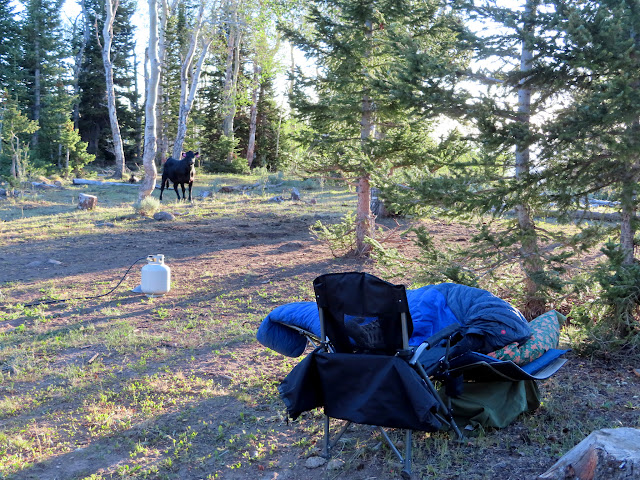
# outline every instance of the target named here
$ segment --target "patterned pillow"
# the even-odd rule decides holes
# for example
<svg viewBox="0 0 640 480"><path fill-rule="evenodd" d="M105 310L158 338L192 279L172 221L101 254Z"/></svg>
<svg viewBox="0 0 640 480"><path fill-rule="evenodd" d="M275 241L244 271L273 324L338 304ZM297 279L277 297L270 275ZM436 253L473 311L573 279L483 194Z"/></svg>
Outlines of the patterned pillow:
<svg viewBox="0 0 640 480"><path fill-rule="evenodd" d="M560 333L560 325L564 323L567 317L554 310L552 310L537 317L529 323L533 335L524 344L512 343L498 350L487 354L500 360L510 360L519 365L523 365L527 364L543 355L545 352L558 346Z"/></svg>

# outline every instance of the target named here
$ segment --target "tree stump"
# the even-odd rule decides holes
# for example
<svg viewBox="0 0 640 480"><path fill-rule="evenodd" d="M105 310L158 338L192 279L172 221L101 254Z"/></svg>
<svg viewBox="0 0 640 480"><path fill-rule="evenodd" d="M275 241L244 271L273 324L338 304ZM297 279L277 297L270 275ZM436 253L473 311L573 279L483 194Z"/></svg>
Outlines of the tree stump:
<svg viewBox="0 0 640 480"><path fill-rule="evenodd" d="M83 194L85 193L80 193L78 199L78 208L84 210L92 210L97 204L97 197L93 195Z"/></svg>
<svg viewBox="0 0 640 480"><path fill-rule="evenodd" d="M640 478L640 430L632 428L619 428L615 429L604 429L593 432L586 438L567 453L546 472L538 477L538 480L628 480Z"/></svg>

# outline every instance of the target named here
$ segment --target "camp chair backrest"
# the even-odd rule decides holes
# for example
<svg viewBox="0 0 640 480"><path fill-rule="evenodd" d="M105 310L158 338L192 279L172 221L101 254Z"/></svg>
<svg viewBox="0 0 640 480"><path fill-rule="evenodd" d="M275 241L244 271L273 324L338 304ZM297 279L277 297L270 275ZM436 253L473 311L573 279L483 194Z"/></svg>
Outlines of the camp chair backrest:
<svg viewBox="0 0 640 480"><path fill-rule="evenodd" d="M369 274L360 272L326 274L318 277L313 282L323 332L329 340L335 352L347 353L360 352L387 354L393 355L400 350L408 348L407 344L413 328L404 285L394 285Z"/></svg>

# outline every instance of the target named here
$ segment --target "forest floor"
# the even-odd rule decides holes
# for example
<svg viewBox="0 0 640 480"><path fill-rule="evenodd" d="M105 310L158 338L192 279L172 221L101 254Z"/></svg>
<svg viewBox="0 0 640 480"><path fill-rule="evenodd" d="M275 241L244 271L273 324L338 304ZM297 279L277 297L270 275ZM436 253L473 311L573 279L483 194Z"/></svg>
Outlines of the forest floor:
<svg viewBox="0 0 640 480"><path fill-rule="evenodd" d="M218 194L183 204L165 201L163 208L178 215L174 221L162 222L139 216L131 208L138 190L127 187L66 186L63 190L26 192L22 197L0 200L0 467L0 478L21 479L306 479L399 479L401 467L376 430L362 426L353 427L334 450L334 462L310 469L307 462L318 455L322 436L322 416L314 410L294 422L287 420L276 386L300 359L285 357L260 345L254 337L263 317L280 304L313 300L312 281L318 274L357 270L380 274L373 262L334 257L327 246L317 242L308 229L318 220L333 222L355 205L355 194L341 190L302 190L302 201L269 202L273 192ZM599 428L640 427L640 381L637 360L608 362L569 355L567 364L550 379L539 383L543 405L505 428L473 432L460 444L447 432L431 434L417 432L414 437L414 478L533 480L591 432ZM153 299L130 291L140 282L140 262L113 293L99 297L113 288L135 260L162 253L173 277L171 292ZM456 224L431 218L422 223L441 241L467 242L470 233ZM78 211L73 203L79 192L98 194L100 207L90 212ZM193 195L227 182L247 183L232 177L198 185ZM69 299L52 305L24 306L34 301ZM410 251L409 242L395 246ZM402 432L391 432L400 441Z"/></svg>

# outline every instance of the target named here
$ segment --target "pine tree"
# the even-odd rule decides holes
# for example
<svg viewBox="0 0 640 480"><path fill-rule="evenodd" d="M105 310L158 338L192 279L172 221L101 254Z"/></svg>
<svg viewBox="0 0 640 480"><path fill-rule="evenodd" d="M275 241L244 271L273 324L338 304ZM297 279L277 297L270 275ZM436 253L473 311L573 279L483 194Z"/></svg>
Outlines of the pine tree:
<svg viewBox="0 0 640 480"><path fill-rule="evenodd" d="M63 45L60 13L62 5L62 0L27 0L25 4L21 26L21 34L24 51L23 61L24 83L28 89L27 97L20 100L29 107L31 112L31 119L42 125L46 109L45 98L51 94L57 82L61 81L60 60L65 57L66 51ZM31 146L36 150L39 145L40 128L34 132Z"/></svg>
<svg viewBox="0 0 640 480"><path fill-rule="evenodd" d="M417 115L420 107L431 119L447 108L446 97L452 74L451 66L456 64L456 37L449 16L440 10L438 2L388 1L335 1L315 3L306 18L311 30L307 35L289 29L286 33L290 41L316 62L318 74L308 79L298 72L300 79L296 81L291 101L296 113L308 126L301 141L309 148L310 169L328 174L339 172L345 180L357 186L358 202L355 220L355 245L353 253L358 256L367 256L372 248L365 238L374 238L375 218L370 209L372 183L381 181L398 167L419 165L431 157L436 144L429 140L430 123ZM446 84L448 88L438 88L438 95L419 95L419 103L407 109L400 99L411 86L407 77L414 66L408 55L426 47L440 59L441 71L428 71L427 83Z"/></svg>
<svg viewBox="0 0 640 480"><path fill-rule="evenodd" d="M15 9L11 0L0 0L0 88L9 92L15 95L15 86L19 84L17 80L19 77L19 66L17 62L20 57L18 34L19 30L18 23L15 18Z"/></svg>

